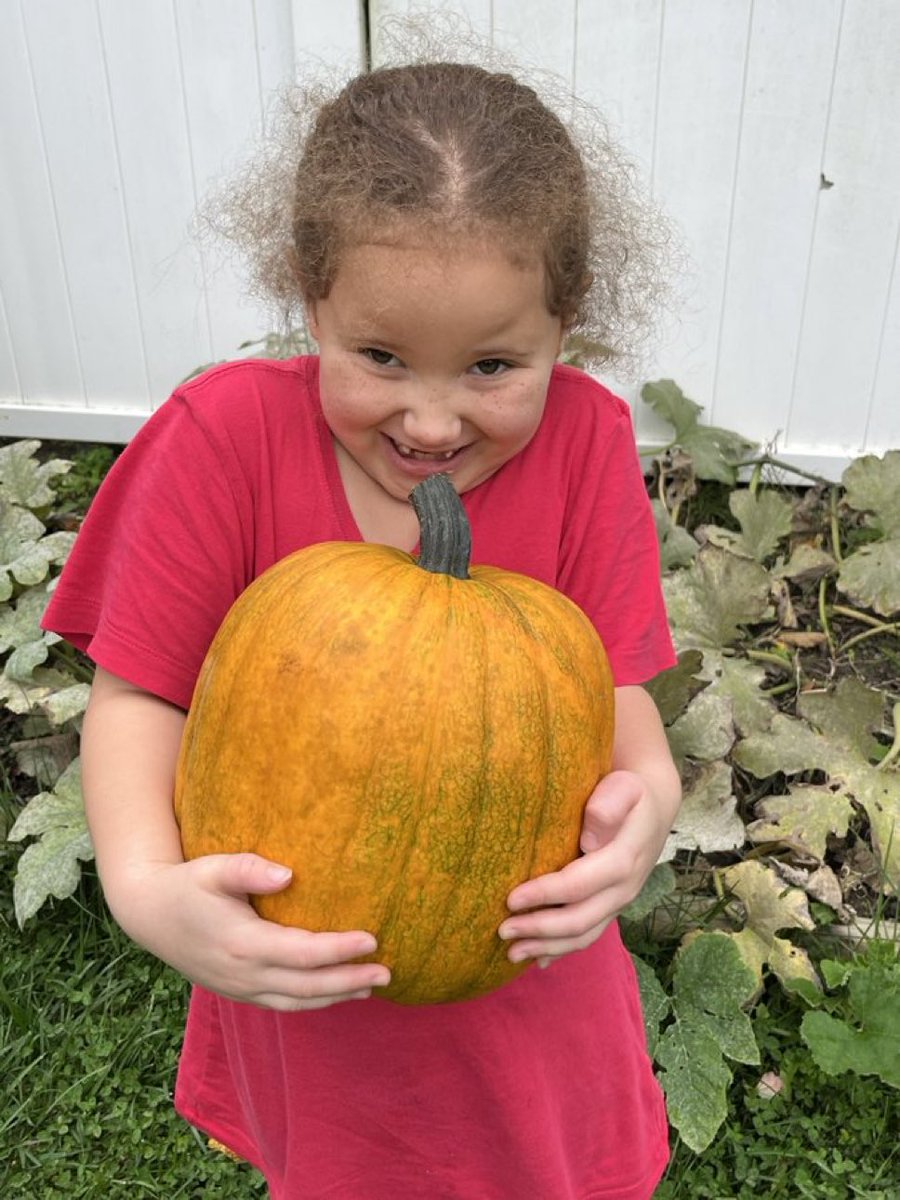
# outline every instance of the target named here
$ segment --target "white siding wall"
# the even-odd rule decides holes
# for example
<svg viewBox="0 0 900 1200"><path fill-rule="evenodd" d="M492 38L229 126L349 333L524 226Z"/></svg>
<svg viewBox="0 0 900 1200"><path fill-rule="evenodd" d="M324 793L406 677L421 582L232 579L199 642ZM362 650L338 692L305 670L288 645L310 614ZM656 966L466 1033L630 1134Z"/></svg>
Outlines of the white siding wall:
<svg viewBox="0 0 900 1200"><path fill-rule="evenodd" d="M683 233L693 261L685 305L654 354L650 375L674 377L705 408L708 419L777 445L783 455L835 475L849 456L900 444L900 4L889 0L458 0L432 5L466 13L476 29L527 62L554 70L600 107ZM239 343L266 331L267 317L245 303L229 270L203 258L186 231L197 198L259 131L267 96L308 54L353 67L363 60L358 0L0 0L0 434L110 438L127 437L182 376L200 363L234 354ZM371 19L417 7L402 0L370 0ZM638 405L639 433L649 441L659 432Z"/></svg>

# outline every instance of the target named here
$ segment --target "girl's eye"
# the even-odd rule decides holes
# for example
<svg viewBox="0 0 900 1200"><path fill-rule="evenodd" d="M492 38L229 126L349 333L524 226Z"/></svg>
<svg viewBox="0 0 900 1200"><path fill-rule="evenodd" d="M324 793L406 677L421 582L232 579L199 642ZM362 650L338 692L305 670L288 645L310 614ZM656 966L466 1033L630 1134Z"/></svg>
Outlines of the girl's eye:
<svg viewBox="0 0 900 1200"><path fill-rule="evenodd" d="M478 361L475 365L475 369L480 375L489 376L493 376L499 374L508 369L509 364L502 360L490 358Z"/></svg>
<svg viewBox="0 0 900 1200"><path fill-rule="evenodd" d="M360 352L378 366L388 366L398 362L394 355L389 352L372 347L363 347Z"/></svg>

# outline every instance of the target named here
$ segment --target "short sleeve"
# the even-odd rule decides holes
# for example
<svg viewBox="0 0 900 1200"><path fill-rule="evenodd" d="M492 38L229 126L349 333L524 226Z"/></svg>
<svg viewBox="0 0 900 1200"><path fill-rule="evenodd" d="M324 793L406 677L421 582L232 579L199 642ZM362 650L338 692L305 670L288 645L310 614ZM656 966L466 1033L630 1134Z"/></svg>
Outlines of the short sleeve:
<svg viewBox="0 0 900 1200"><path fill-rule="evenodd" d="M252 528L251 501L227 439L214 445L207 427L201 427L187 402L177 393L145 424L115 464L93 501L42 622L88 654L99 666L177 705L187 709L202 659L226 611L250 580L245 534Z"/></svg>
<svg viewBox="0 0 900 1200"><path fill-rule="evenodd" d="M614 406L615 418L595 427L595 435L586 439L578 473L573 476L561 548L559 585L593 620L607 649L617 686L640 684L676 662L661 587L659 551L655 525L634 437L629 407L607 392L608 403Z"/></svg>

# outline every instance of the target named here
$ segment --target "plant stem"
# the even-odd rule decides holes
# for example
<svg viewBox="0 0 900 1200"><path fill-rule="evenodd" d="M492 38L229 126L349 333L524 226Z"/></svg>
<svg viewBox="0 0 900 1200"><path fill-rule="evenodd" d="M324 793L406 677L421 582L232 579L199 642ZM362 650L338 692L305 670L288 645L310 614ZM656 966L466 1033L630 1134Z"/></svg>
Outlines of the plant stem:
<svg viewBox="0 0 900 1200"><path fill-rule="evenodd" d="M867 613L852 609L842 605L833 604L831 613L840 615L869 625L876 628L882 629L889 628L889 624Z"/></svg>
<svg viewBox="0 0 900 1200"><path fill-rule="evenodd" d="M788 462L776 458L768 454L730 464L737 470L747 467L758 467L771 466L786 471L824 486L833 486L831 481L817 474L803 470Z"/></svg>
<svg viewBox="0 0 900 1200"><path fill-rule="evenodd" d="M774 652L771 652L749 649L745 652L748 658L776 666L785 671L793 671L794 667L792 661Z"/></svg>
<svg viewBox="0 0 900 1200"><path fill-rule="evenodd" d="M893 763L900 758L900 701L893 706L894 737L892 745L885 756L877 766L876 770L882 770Z"/></svg>
<svg viewBox="0 0 900 1200"><path fill-rule="evenodd" d="M827 577L823 576L820 581L818 592L818 606L820 622L825 635L831 656L834 657L835 653L835 644L833 634L828 616L826 598Z"/></svg>
<svg viewBox="0 0 900 1200"><path fill-rule="evenodd" d="M841 546L841 542L840 527L838 515L838 488L832 487L830 491L830 519L833 555L838 564L843 563L843 556Z"/></svg>
<svg viewBox="0 0 900 1200"><path fill-rule="evenodd" d="M881 624L875 628L871 628L861 633L854 636L841 646L841 652L843 653L862 642L880 634L895 634L900 632L900 622L896 622L891 624Z"/></svg>

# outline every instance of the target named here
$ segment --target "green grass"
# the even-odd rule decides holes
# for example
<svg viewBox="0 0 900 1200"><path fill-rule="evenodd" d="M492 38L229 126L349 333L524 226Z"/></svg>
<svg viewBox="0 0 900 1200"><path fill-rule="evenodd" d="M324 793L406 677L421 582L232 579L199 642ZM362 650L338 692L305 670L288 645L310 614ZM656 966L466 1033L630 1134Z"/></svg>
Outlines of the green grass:
<svg viewBox="0 0 900 1200"><path fill-rule="evenodd" d="M93 873L88 869L76 900L53 904L21 932L13 921L10 895L16 848L0 848L0 1035L4 1065L0 1097L0 1196L28 1200L65 1200L134 1198L243 1200L266 1192L257 1173L219 1157L173 1112L171 1095L188 989L178 976L131 944L106 914ZM802 1008L773 985L753 1018L765 1062L757 1071L740 1070L731 1091L731 1116L712 1147L699 1157L679 1145L656 1200L856 1200L896 1200L900 1193L900 1093L870 1078L825 1076L815 1067L798 1034ZM778 1070L787 1086L778 1097L764 1102L756 1095L756 1081L762 1070Z"/></svg>
<svg viewBox="0 0 900 1200"><path fill-rule="evenodd" d="M187 984L166 967L132 945L105 913L95 878L88 871L76 900L53 904L21 932L14 923L11 902L12 866L18 853L5 845L0 852L0 1021L3 1072L0 1084L0 1196L14 1200L79 1200L96 1197L171 1200L209 1196L229 1200L266 1194L258 1173L218 1156L172 1109L172 1090L187 996Z"/></svg>
<svg viewBox="0 0 900 1200"><path fill-rule="evenodd" d="M672 1165L654 1200L834 1200L897 1200L900 1195L900 1093L876 1079L847 1074L832 1078L818 1069L801 1039L799 1028L804 1006L786 996L777 983L771 983L764 1001L754 1010L753 1021L763 1060L761 1068L739 1068L730 1093L730 1115L710 1149L697 1157L682 1144L675 1146ZM775 1097L761 1100L755 1088L761 1073L775 1070L785 1082L785 1090Z"/></svg>

